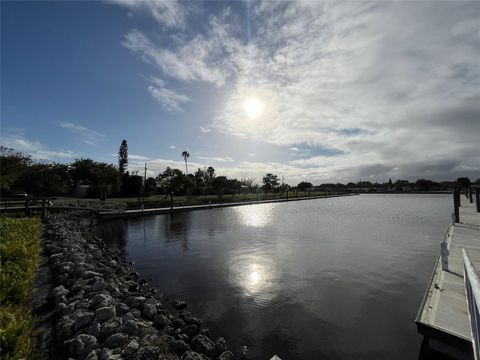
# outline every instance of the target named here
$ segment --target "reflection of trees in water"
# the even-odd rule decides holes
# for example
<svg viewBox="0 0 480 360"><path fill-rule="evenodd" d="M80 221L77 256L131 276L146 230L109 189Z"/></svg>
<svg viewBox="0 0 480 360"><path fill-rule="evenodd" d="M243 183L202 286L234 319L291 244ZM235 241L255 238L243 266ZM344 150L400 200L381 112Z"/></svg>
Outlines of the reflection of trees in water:
<svg viewBox="0 0 480 360"><path fill-rule="evenodd" d="M113 220L99 222L96 229L96 234L103 239L107 246L116 249L120 250L123 255L125 255L126 238L125 233L126 224L125 220L121 219Z"/></svg>
<svg viewBox="0 0 480 360"><path fill-rule="evenodd" d="M186 212L173 213L166 215L164 224L165 226L166 243L172 243L182 241L182 246L185 251L189 250L188 249L188 232L190 228L191 218L191 211L184 211Z"/></svg>

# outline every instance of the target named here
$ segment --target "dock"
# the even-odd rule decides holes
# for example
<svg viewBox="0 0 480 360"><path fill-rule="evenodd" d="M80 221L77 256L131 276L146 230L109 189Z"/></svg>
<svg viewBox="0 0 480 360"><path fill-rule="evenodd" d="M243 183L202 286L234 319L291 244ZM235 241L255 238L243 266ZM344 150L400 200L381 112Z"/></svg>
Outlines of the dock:
<svg viewBox="0 0 480 360"><path fill-rule="evenodd" d="M294 197L288 198L251 201L231 202L193 205L152 208L117 211L100 211L96 214L102 219L110 219L127 218L151 215L155 215L179 212L211 209L229 207L263 204L271 203L288 202L308 200L322 199L335 197L354 196L358 194L352 193L341 193L337 194L333 194L317 196L299 197L300 198Z"/></svg>
<svg viewBox="0 0 480 360"><path fill-rule="evenodd" d="M477 206L478 194L475 203L470 198L462 197L460 206L460 195L457 193L457 198L454 202L456 209L451 223L448 227L443 246L443 250L436 262L432 276L415 321L419 333L425 336L430 348L450 356L456 359L479 359L476 355L478 351L478 335L471 335L478 330L478 306L475 302L475 295L467 294L471 279L467 275L467 269L471 261L472 276L478 278L478 274L475 269L480 269L480 213Z"/></svg>

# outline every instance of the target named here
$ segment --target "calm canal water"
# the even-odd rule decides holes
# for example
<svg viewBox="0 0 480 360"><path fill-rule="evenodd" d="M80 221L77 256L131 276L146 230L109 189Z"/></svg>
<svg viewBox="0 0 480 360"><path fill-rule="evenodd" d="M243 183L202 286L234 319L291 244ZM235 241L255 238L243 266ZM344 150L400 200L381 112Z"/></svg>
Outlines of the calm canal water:
<svg viewBox="0 0 480 360"><path fill-rule="evenodd" d="M276 354L285 360L302 359L439 359L421 348L422 337L416 333L414 320L439 252L439 243L445 235L452 207L450 195L361 195L350 197L255 205L180 213L106 222L99 227L100 234L111 247L118 249L134 261L141 276L154 279L152 283L172 299L181 298L187 300L191 312L204 319L213 336L224 336L230 348L238 354L244 344L248 349L248 358L265 360Z"/></svg>

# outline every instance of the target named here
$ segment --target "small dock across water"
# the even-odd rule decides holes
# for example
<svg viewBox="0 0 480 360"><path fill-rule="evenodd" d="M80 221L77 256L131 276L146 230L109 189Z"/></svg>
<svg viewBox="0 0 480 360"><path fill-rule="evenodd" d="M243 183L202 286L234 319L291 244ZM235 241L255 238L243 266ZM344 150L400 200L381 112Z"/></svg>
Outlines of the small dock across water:
<svg viewBox="0 0 480 360"><path fill-rule="evenodd" d="M436 263L432 277L415 322L419 333L425 336L431 348L457 359L478 359L478 328L480 324L479 309L480 291L477 272L475 268L480 270L480 213L477 206L479 189L477 189L476 200L474 195L470 199L462 197L460 206L460 194L455 195L456 215L449 226L442 248L441 254Z"/></svg>

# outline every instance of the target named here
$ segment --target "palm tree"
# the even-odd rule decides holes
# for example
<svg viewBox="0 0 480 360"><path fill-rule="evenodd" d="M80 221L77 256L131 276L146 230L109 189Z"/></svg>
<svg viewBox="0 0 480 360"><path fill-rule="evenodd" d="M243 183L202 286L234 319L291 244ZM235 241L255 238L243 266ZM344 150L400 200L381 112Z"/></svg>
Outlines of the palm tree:
<svg viewBox="0 0 480 360"><path fill-rule="evenodd" d="M187 158L191 155L186 151L183 151L181 155L184 158L186 170L186 174L188 174Z"/></svg>

